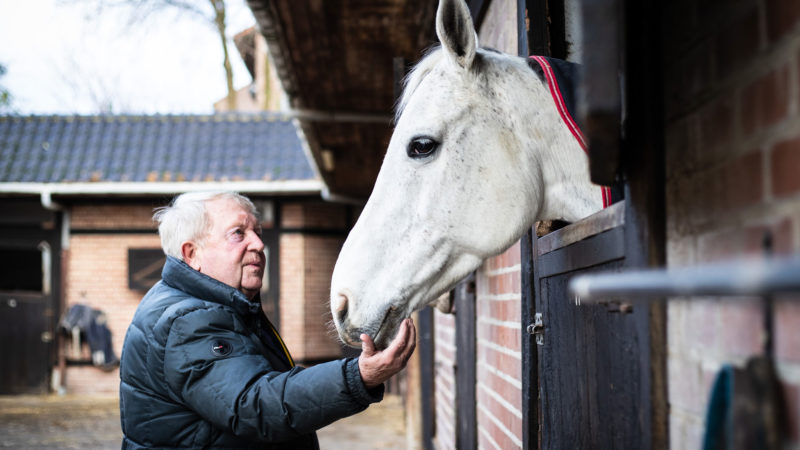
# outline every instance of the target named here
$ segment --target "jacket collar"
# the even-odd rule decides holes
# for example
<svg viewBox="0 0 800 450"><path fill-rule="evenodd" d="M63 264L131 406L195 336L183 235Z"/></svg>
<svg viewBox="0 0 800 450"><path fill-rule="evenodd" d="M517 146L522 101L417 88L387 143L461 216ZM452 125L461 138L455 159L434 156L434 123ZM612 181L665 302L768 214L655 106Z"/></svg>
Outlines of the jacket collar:
<svg viewBox="0 0 800 450"><path fill-rule="evenodd" d="M162 273L162 279L168 285L202 300L213 302L232 307L238 314L245 315L257 313L262 308L257 298L251 301L240 291L209 276L195 270L179 259L167 255L165 264Z"/></svg>

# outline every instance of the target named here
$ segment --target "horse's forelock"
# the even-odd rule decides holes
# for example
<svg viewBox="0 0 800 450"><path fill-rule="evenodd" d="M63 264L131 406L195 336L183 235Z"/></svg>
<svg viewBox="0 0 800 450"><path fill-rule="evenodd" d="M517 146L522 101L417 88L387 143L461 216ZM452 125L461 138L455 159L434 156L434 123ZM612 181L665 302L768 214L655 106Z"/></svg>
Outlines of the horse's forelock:
<svg viewBox="0 0 800 450"><path fill-rule="evenodd" d="M404 110L417 88L422 82L433 70L445 56L444 52L438 43L427 50L421 59L406 76L403 82L403 91L396 104L395 111L395 123L398 122ZM492 56L505 56L503 53L491 48L479 48L470 71L474 75L485 72L486 61L485 61L487 54L495 54Z"/></svg>
<svg viewBox="0 0 800 450"><path fill-rule="evenodd" d="M419 85L438 63L442 58L444 54L439 45L434 45L426 51L422 58L412 69L405 78L403 84L403 91L397 103L395 113L395 123L398 121L411 97Z"/></svg>

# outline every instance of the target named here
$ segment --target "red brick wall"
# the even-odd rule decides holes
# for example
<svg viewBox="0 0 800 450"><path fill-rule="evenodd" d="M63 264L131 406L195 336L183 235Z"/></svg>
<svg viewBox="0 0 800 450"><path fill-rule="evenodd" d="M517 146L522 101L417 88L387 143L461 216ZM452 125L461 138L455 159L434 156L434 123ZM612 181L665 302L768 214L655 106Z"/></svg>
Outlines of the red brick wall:
<svg viewBox="0 0 800 450"><path fill-rule="evenodd" d="M478 440L480 448L499 448L506 449L522 447L521 341L520 328L521 295L520 290L520 247L518 242L500 256L487 260L477 274L476 280L477 296L476 314L477 318L477 392Z"/></svg>
<svg viewBox="0 0 800 450"><path fill-rule="evenodd" d="M304 350L302 346L304 325L306 316L305 312L304 289L305 277L304 250L303 235L292 233L281 235L279 244L280 252L280 333L294 359L302 359L304 355Z"/></svg>
<svg viewBox="0 0 800 450"><path fill-rule="evenodd" d="M306 317L303 342L306 359L334 358L341 356L341 349L337 335L333 327L329 301L330 293L330 282L334 266L343 242L343 237L333 237L309 236L305 239L305 284L304 297L306 305Z"/></svg>
<svg viewBox="0 0 800 450"><path fill-rule="evenodd" d="M120 356L125 333L144 292L128 290L128 248L160 248L160 242L152 221L152 207L148 205L124 205L119 206L77 206L71 209L71 225L73 229L89 230L152 227L155 232L138 234L71 234L65 277L65 297L67 308L76 303L87 304L104 312L108 320L107 325L112 333L112 342L116 357ZM69 366L66 375L66 388L68 393L118 393L119 377L118 369L107 373L93 366ZM69 355L89 359L88 346L84 345L82 355Z"/></svg>
<svg viewBox="0 0 800 450"><path fill-rule="evenodd" d="M164 205L157 203L139 205L123 204L107 204L75 205L70 208L71 212L70 223L72 229L145 229L150 228L157 230L157 223L153 221L154 208Z"/></svg>
<svg viewBox="0 0 800 450"><path fill-rule="evenodd" d="M435 410L435 433L436 448L440 450L449 449L455 449L455 360L456 356L455 335L455 316L434 310L434 331L435 335L434 366L434 386L435 392L434 396Z"/></svg>
<svg viewBox="0 0 800 450"><path fill-rule="evenodd" d="M764 232L772 232L775 252L781 254L800 251L800 48L800 2L788 0L740 0L724 4L717 2L665 2L666 13L665 65L667 180L667 253L669 266L680 266L761 254ZM758 300L735 302L712 298L701 301L671 301L668 306L668 372L670 412L670 441L672 448L696 448L700 446L710 385L722 363L743 364L747 358L762 351L762 314ZM800 304L779 300L775 312L775 345L778 369L790 413L791 438L795 446L799 444L798 421L800 398Z"/></svg>
<svg viewBox="0 0 800 450"><path fill-rule="evenodd" d="M518 242L501 255L487 260L476 273L476 358L477 436L480 448L516 448L522 446L522 421L520 307L520 248ZM455 448L455 423L458 414L454 410L456 353L454 316L435 311L435 387L436 423L435 438L439 449Z"/></svg>
<svg viewBox="0 0 800 450"><path fill-rule="evenodd" d="M281 333L294 359L300 361L341 357L342 352L338 340L330 325L331 318L329 306L330 280L336 259L346 236L338 233L345 229L347 216L345 206L318 202L283 203L281 211L281 227L297 230L280 237L280 291ZM319 230L330 230L330 234L319 234ZM311 233L303 233L303 229L310 229Z"/></svg>

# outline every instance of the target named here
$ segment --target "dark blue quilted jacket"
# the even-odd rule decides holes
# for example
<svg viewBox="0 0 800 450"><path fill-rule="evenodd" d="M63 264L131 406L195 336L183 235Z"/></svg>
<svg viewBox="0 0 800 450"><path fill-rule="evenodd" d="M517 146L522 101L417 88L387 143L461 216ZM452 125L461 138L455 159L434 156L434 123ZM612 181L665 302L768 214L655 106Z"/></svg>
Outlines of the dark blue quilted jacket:
<svg viewBox="0 0 800 450"><path fill-rule="evenodd" d="M382 400L383 387L368 392L360 378L357 359L343 359L307 368L293 367L290 357L256 302L251 302L239 291L196 271L177 259L168 257L160 281L143 298L125 338L120 367L120 406L124 448L257 448L292 449L318 448L316 430L338 419L363 411L371 403Z"/></svg>

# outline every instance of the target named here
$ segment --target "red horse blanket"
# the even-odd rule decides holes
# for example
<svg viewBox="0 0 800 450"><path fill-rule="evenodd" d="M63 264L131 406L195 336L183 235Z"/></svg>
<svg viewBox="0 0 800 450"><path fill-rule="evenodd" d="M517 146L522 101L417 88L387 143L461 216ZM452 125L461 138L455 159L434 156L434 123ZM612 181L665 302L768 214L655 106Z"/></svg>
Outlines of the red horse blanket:
<svg viewBox="0 0 800 450"><path fill-rule="evenodd" d="M527 63L547 85L560 115L562 119L583 150L587 153L587 142L575 120L575 106L576 102L575 95L579 80L580 65L554 58L539 56L530 56ZM603 208L607 207L622 198L622 189L602 186Z"/></svg>

